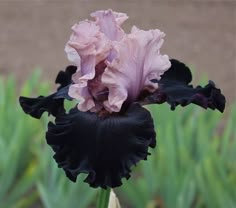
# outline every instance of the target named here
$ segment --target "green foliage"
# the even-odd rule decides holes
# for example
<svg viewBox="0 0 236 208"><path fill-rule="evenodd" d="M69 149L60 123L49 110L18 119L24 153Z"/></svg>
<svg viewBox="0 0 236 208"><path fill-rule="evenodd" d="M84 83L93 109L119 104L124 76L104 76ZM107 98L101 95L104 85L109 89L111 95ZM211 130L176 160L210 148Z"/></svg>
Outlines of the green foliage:
<svg viewBox="0 0 236 208"><path fill-rule="evenodd" d="M156 125L157 139L157 148L151 152L153 155L148 157L148 161L143 162L136 168L134 172L136 176L125 182L123 187L119 189L120 196L124 197L131 207L144 208L164 207L173 208L208 207L220 208L223 207L232 208L236 206L236 134L235 126L236 122L236 106L233 107L229 114L229 119L227 120L219 112L207 111L195 106L185 107L184 109L180 107L172 113L167 105L151 106L150 108Z"/></svg>
<svg viewBox="0 0 236 208"><path fill-rule="evenodd" d="M236 122L236 105L230 109L227 117L217 112L207 111L196 106L192 106L184 108L179 107L172 113L167 105L150 106L155 123L157 135L157 147L151 151L152 155L148 157L148 161L143 161L139 163L132 173L132 177L128 181L124 180L124 184L121 188L117 189L122 207L149 208L159 207L176 208L186 208L225 207L229 208L236 207L236 134L235 126ZM0 149L1 153L0 162L0 208L55 208L80 208L93 207L96 192L86 184L82 182L83 176L79 177L76 184L69 181L62 170L58 168L52 157L53 153L50 147L45 143L45 131L48 120L45 116L40 121L25 115L18 103L18 95L33 96L40 94L48 94L50 87L47 83L40 81L40 74L39 69L26 81L21 90L17 90L16 83L12 76L4 80L0 77ZM67 107L72 103L66 103Z"/></svg>
<svg viewBox="0 0 236 208"><path fill-rule="evenodd" d="M40 120L37 120L25 115L19 105L18 98L18 94L26 96L36 96L39 94L48 94L50 87L46 82L40 82L40 71L36 70L28 80L22 87L20 91L17 91L15 79L12 76L6 79L0 78L0 150L1 154L0 161L0 208L25 208L30 207L61 208L72 207L85 208L92 202L95 194L94 190L90 189L87 185L83 183L81 177L75 185L66 178L63 171L57 168L56 163L53 161L51 148L45 143L45 132L47 121L46 117Z"/></svg>
<svg viewBox="0 0 236 208"><path fill-rule="evenodd" d="M36 158L33 152L35 138L38 139L42 134L42 123L38 122L32 118L26 117L20 108L17 100L16 83L13 77L10 77L6 80L0 79L0 150L1 154L0 161L0 197L1 207L6 208L17 207L21 207L25 204L24 197L27 193L28 198L28 202L32 201L36 196L34 191L29 191L33 189L34 182L37 177L37 172L35 168L36 164L35 163ZM35 81L38 77L38 71L32 75L32 79L25 83L24 87L22 89L22 93L27 94L31 93L33 89L36 89Z"/></svg>
<svg viewBox="0 0 236 208"><path fill-rule="evenodd" d="M41 165L42 175L42 180L38 181L37 186L43 205L43 207L48 208L55 208L53 207L62 208L71 207L85 208L89 206L94 197L95 193L94 189L89 188L87 184L83 183L81 176L80 176L75 184L68 180L62 170L57 168L56 162L52 159L52 152L48 152L48 147L41 152L39 152L42 161Z"/></svg>

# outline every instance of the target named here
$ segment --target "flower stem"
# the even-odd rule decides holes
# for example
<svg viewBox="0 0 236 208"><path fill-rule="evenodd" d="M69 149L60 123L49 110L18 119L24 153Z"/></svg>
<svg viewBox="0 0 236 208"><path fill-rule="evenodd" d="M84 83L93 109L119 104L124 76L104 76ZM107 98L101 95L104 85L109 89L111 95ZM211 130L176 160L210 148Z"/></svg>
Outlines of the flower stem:
<svg viewBox="0 0 236 208"><path fill-rule="evenodd" d="M110 188L106 189L100 189L99 191L98 198L96 206L96 208L108 208L109 199L110 193Z"/></svg>

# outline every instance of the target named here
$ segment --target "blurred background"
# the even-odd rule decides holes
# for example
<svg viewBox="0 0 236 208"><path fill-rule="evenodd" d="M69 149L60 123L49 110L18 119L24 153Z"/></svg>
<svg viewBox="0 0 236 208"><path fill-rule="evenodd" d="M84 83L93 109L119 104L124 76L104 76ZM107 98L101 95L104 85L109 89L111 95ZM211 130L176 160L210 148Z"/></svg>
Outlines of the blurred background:
<svg viewBox="0 0 236 208"><path fill-rule="evenodd" d="M127 33L133 24L143 29L158 28L166 33L165 42L163 48L163 52L192 66L196 73L198 79L199 75L206 74L220 86L229 99L236 97L235 83L236 79L236 0L191 0L187 1L181 0L118 0L70 0L66 1L62 0L0 0L0 24L1 28L0 39L0 74L6 74L14 73L20 80L24 80L31 71L36 67L40 67L43 72L43 77L49 79L54 79L57 72L68 64L64 51L64 47L71 33L71 26L78 21L88 18L90 13L96 10L111 8L116 11L127 13L131 18L123 25Z"/></svg>
<svg viewBox="0 0 236 208"><path fill-rule="evenodd" d="M191 106L171 113L168 106L152 107L150 108L156 123L158 135L158 145L147 162L143 162L135 168L132 178L121 188L115 190L118 194L122 207L152 208L229 207L236 207L236 109L235 105L236 87L236 0L125 0L30 0L0 0L0 153L0 208L37 208L46 207L73 208L94 207L96 192L83 183L81 177L77 185L73 184L66 179L62 170L58 169L52 158L52 151L45 145L44 133L48 119L44 118L39 122L24 115L19 107L17 99L18 95L32 96L49 93L55 87L51 84L59 70L63 70L69 63L64 52L64 47L71 33L71 26L78 21L88 18L90 13L96 10L111 8L115 11L127 13L130 18L124 25L125 32L129 32L131 26L135 25L142 29L158 28L166 33L165 41L162 52L167 54L172 58L178 59L190 66L194 73L194 83L206 83L209 77L221 88L228 101L225 116L217 112L203 110L196 106Z"/></svg>

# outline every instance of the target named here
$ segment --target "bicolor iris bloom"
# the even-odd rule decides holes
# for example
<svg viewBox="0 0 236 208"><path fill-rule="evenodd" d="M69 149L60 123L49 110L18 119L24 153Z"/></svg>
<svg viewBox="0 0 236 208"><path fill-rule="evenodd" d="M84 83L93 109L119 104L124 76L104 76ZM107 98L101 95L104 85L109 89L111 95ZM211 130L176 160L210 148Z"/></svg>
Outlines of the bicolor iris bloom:
<svg viewBox="0 0 236 208"><path fill-rule="evenodd" d="M47 142L52 148L55 153L54 157L59 167L64 169L67 177L74 182L80 173L87 173L85 181L92 187L119 187L122 183L122 178L129 179L131 172L131 167L140 161L147 159L149 147L154 148L156 144L156 135L152 117L148 110L143 105L168 103L173 111L178 105L185 106L192 103L205 108L216 109L223 113L225 106L225 97L221 94L221 90L216 88L212 80L204 87L199 86L195 87L191 86L192 76L190 70L186 65L175 59L169 59L168 55L163 55L160 51L164 41L165 34L157 29L145 31L133 26L130 33L126 34L121 27L122 23L129 18L126 14L107 10L105 11L97 11L91 14L93 20L82 21L72 27L72 34L65 47L65 51L69 60L72 64L58 74L56 81L59 86L56 92L48 96L40 96L36 98L20 97L20 103L25 113L39 119L45 111L56 118L54 122L49 122L46 137ZM77 101L77 105L67 112L64 107L64 99Z"/></svg>

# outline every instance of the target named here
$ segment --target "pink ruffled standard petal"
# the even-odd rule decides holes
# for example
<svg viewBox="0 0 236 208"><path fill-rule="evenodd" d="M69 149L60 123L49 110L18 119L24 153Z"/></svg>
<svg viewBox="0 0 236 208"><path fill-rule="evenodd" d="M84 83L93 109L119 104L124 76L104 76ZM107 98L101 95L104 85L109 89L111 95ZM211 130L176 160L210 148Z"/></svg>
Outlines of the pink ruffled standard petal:
<svg viewBox="0 0 236 208"><path fill-rule="evenodd" d="M95 107L95 103L87 87L82 87L78 84L74 84L70 86L68 94L73 98L74 98L80 101L79 105L78 103L78 107L81 111L85 111L84 112L94 108Z"/></svg>
<svg viewBox="0 0 236 208"><path fill-rule="evenodd" d="M129 103L137 101L141 92L146 91L153 92L158 88L158 84L150 81L154 79L159 80L161 76L170 66L169 56L160 54L160 49L163 43L164 33L158 30L152 30L146 31L133 27L130 34L126 35L120 26L128 17L126 14L114 12L110 9L105 11L97 11L91 14L95 21L84 21L74 25L72 28L73 32L65 48L69 60L73 62L77 67L77 71L72 77L73 83L69 91L70 96L79 100L78 108L82 111L97 111L103 108L110 112L119 112L124 102Z"/></svg>
<svg viewBox="0 0 236 208"><path fill-rule="evenodd" d="M84 21L77 24L75 24L72 28L73 32L70 38L70 39L66 45L65 50L67 54L69 60L71 61L79 59L82 61L88 57L89 56L94 56L95 58L95 64L96 64L105 59L108 55L111 49L111 45L110 41L100 30L96 23L89 21ZM76 61L73 63L76 64L78 68L79 72L80 70L83 75L83 72L80 65L80 62Z"/></svg>
<svg viewBox="0 0 236 208"><path fill-rule="evenodd" d="M113 12L110 8L109 10L102 10L91 13L91 17L95 18L95 20L97 24L100 28L100 31L104 33L110 40L115 41L115 40L118 41L122 39L125 33L121 28L120 26L124 21L128 19L128 17L126 14L122 13Z"/></svg>
<svg viewBox="0 0 236 208"><path fill-rule="evenodd" d="M120 26L122 24L129 18L127 14L123 13L116 12L112 11L114 16L115 16L116 21Z"/></svg>
<svg viewBox="0 0 236 208"><path fill-rule="evenodd" d="M119 112L122 106L125 101L130 102L130 103L136 101L138 97L143 90L147 90L151 92L155 91L158 87L157 83L150 82L153 78L159 80L161 75L170 68L171 64L167 55L160 55L160 49L163 43L164 33L158 30L152 30L146 31L140 30L134 27L129 35L123 38L122 41L114 43L114 50L116 51L116 55L112 62L106 61L107 67L102 76L102 84L108 88L109 90L108 100L104 102L104 106L108 111L113 112Z"/></svg>
<svg viewBox="0 0 236 208"><path fill-rule="evenodd" d="M67 54L69 60L73 62L77 67L77 72L73 75L72 79L75 84L70 87L73 88L69 90L69 95L72 97L80 100L78 107L80 110L85 111L89 110L95 106L94 102L87 87L88 83L87 82L95 77L96 71L95 73L95 68L97 64L105 59L108 55L111 48L111 43L109 39L102 33L101 33L99 28L95 22L85 21L75 24L72 28L73 32L70 39L66 45L65 50ZM76 93L80 93L80 95L76 95Z"/></svg>
<svg viewBox="0 0 236 208"><path fill-rule="evenodd" d="M78 72L73 75L72 79L76 80L80 80L80 82L76 84L71 85L69 89L69 94L71 97L76 99L80 101L78 105L78 109L85 112L86 111L96 112L102 109L103 107L103 101L107 99L108 93L108 89L104 86L101 83L101 79L102 73L103 73L106 66L104 62L100 62L100 63L96 65L95 72L96 70L95 77L91 80L86 80L88 81L81 82L81 77Z"/></svg>

